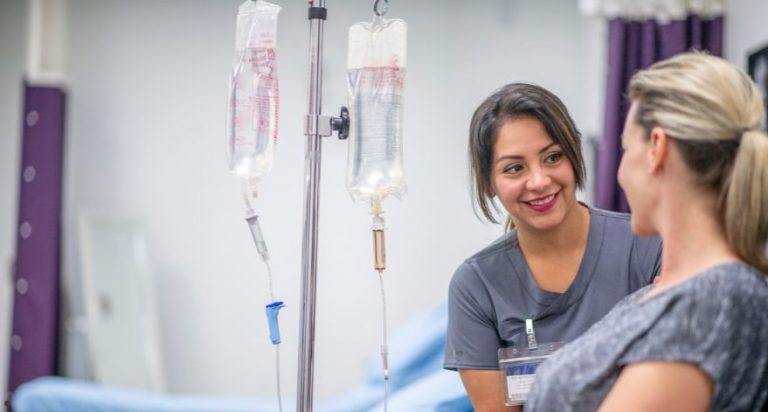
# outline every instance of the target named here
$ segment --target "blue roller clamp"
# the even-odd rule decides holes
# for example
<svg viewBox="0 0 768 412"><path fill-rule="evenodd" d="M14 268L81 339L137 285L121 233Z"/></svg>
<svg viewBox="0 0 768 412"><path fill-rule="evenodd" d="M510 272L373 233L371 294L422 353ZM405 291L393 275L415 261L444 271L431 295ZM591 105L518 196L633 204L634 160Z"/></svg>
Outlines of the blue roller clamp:
<svg viewBox="0 0 768 412"><path fill-rule="evenodd" d="M270 304L266 305L266 313L269 323L270 337L272 344L280 344L281 341L278 323L278 318L279 310L285 306L282 301L277 301Z"/></svg>

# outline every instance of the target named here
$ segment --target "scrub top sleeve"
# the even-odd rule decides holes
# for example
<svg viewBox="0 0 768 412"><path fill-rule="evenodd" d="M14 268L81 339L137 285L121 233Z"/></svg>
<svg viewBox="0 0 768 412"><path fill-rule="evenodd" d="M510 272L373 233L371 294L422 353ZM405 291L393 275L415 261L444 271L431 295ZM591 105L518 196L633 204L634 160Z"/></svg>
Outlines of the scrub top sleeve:
<svg viewBox="0 0 768 412"><path fill-rule="evenodd" d="M448 314L449 312L444 367L451 370L462 369L482 369L489 370L498 368L498 358L497 351L500 346L500 342L493 314L491 299L474 266L465 261L456 271L449 287Z"/></svg>

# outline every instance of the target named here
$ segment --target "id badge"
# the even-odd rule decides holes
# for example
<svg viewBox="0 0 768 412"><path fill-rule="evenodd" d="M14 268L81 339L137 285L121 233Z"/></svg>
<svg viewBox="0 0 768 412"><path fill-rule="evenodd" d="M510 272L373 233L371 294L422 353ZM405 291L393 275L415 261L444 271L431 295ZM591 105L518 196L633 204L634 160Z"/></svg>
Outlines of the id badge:
<svg viewBox="0 0 768 412"><path fill-rule="evenodd" d="M538 344L536 349L530 349L527 347L511 347L499 349L499 363L505 383L506 393L505 404L509 406L525 404L538 367L558 349L566 344L564 342L556 342L552 343L542 343Z"/></svg>
<svg viewBox="0 0 768 412"><path fill-rule="evenodd" d="M563 342L558 342L538 344L535 335L533 324L533 319L525 319L525 327L527 342L527 347L514 347L500 348L498 352L499 366L505 381L505 387L506 391L505 404L511 406L525 404L538 367L557 350L566 344Z"/></svg>

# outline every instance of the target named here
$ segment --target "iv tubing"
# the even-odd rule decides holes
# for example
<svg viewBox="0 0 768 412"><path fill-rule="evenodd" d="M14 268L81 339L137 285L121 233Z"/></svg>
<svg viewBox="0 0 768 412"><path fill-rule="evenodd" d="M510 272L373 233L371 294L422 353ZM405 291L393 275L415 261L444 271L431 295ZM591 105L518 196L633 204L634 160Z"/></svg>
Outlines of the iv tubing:
<svg viewBox="0 0 768 412"><path fill-rule="evenodd" d="M275 349L276 371L277 393L278 404L278 408L279 412L283 412L282 401L282 396L280 374L280 357L279 353L280 344L274 344ZM269 286L270 302L275 302L275 299L273 285L273 279L270 265L268 260L264 259L267 270L269 282Z"/></svg>
<svg viewBox="0 0 768 412"><path fill-rule="evenodd" d="M269 293L270 302L275 302L275 299L273 285L273 278L271 270L271 267L268 260L264 259L265 267L266 265L268 275Z"/></svg>
<svg viewBox="0 0 768 412"><path fill-rule="evenodd" d="M388 357L387 318L386 301L383 277L383 271L378 271L382 302L383 333L383 342L381 348L381 353L383 370L384 384L384 397L383 408L384 412L387 412L389 389L389 378Z"/></svg>
<svg viewBox="0 0 768 412"><path fill-rule="evenodd" d="M387 412L389 389L388 347L387 332L387 320L386 297L385 293L383 275L386 265L386 259L384 237L384 220L382 216L383 210L381 206L380 199L374 198L371 205L371 213L373 217L372 227L374 247L374 269L378 272L381 295L382 307L382 323L383 329L381 351L382 365L384 384L384 399L383 406L384 412Z"/></svg>
<svg viewBox="0 0 768 412"><path fill-rule="evenodd" d="M276 382L277 389L278 409L279 412L283 412L282 401L282 395L280 373L280 360L279 358L280 354L279 350L280 346L279 343L272 343L275 348ZM266 246L264 246L265 253L261 253L261 250L259 250L263 261L266 267L268 276L269 292L269 302L275 302L275 297L273 285L273 278L268 255L266 252ZM258 228L258 221L255 214L253 218L260 235L260 228ZM253 225L251 225L252 233L253 231ZM257 241L257 249L259 243ZM252 222L249 219L249 224ZM256 240L256 235L253 236Z"/></svg>
<svg viewBox="0 0 768 412"><path fill-rule="evenodd" d="M283 412L282 399L280 377L280 359L279 352L280 344L276 345L272 345L275 347L276 371L277 387L278 411Z"/></svg>
<svg viewBox="0 0 768 412"><path fill-rule="evenodd" d="M257 183L256 179L244 179L242 183L242 193L246 208L246 220L248 224L258 252L267 270L269 290L269 302L275 302L275 297L273 283L273 277L267 247L258 221L258 217L252 208L252 203L257 197L256 185ZM275 344L273 340L273 345L275 349L276 379L278 406L278 412L283 412L282 401L282 396L280 376L279 341Z"/></svg>

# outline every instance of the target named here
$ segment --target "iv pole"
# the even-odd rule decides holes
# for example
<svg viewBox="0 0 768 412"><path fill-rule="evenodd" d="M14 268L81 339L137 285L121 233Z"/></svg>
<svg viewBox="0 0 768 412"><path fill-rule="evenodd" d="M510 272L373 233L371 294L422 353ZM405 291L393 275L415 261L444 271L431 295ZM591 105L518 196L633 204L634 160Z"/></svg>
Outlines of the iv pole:
<svg viewBox="0 0 768 412"><path fill-rule="evenodd" d="M299 344L300 342L297 399L297 412L312 411L314 364L315 316L316 294L318 222L319 190L321 151L321 137L318 132L319 115L321 110L322 79L322 50L324 21L319 18L312 18L312 9L319 9L325 12L324 6L325 0L319 0L319 7L314 7L315 0L310 0L309 16L310 20L310 34L309 57L310 68L308 113L305 120L306 149L305 156L304 227L302 249L302 290Z"/></svg>
<svg viewBox="0 0 768 412"><path fill-rule="evenodd" d="M336 129L340 139L345 139L349 131L349 115L346 107L341 108L340 117L321 116L323 28L327 13L324 0L308 0L309 5L308 14L310 25L309 61L310 65L308 113L305 118L305 128L304 133L306 137L305 168L304 227L302 249L302 291L299 340L300 346L299 357L297 397L297 412L312 412L312 404L314 368L315 312L316 302L319 191L321 156L321 136L330 136Z"/></svg>

